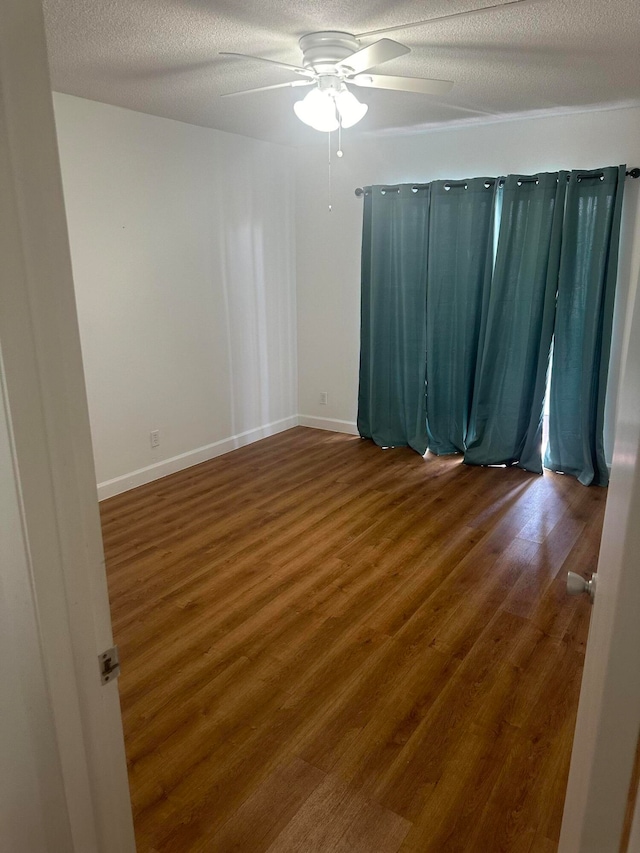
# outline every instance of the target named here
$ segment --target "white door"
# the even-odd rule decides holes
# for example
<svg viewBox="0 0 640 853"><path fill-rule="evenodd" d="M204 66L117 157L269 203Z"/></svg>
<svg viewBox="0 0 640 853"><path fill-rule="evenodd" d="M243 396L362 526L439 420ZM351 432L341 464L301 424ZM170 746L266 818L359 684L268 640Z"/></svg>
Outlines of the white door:
<svg viewBox="0 0 640 853"><path fill-rule="evenodd" d="M627 356L623 372L613 460L598 567L597 589L591 620L559 850L563 853L618 853L632 770L640 729L640 293L636 299L628 332ZM639 833L629 850L640 853Z"/></svg>
<svg viewBox="0 0 640 853"><path fill-rule="evenodd" d="M11 677L34 695L19 697L10 706L15 711L21 700L38 726L14 713L9 721L3 714L3 744L28 743L31 772L24 771L25 784L39 781L41 797L48 810L38 832L40 840L14 853L130 853L135 850L117 683L101 684L97 655L112 645L112 638L89 426L40 0L1 0L0 11L0 355L3 462L6 474L0 482L1 505L9 507L20 527L18 536L4 536L0 543L4 602L7 589L25 612L11 612L15 627L8 640L29 663L31 676L22 668ZM1 787L3 817L20 804L17 777ZM48 820L55 802L60 820Z"/></svg>

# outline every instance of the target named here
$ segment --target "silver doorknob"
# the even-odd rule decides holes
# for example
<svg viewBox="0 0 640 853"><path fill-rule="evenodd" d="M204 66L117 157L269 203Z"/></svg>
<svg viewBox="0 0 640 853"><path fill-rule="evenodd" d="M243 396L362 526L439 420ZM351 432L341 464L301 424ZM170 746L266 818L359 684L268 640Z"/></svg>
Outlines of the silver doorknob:
<svg viewBox="0 0 640 853"><path fill-rule="evenodd" d="M568 572L567 577L567 592L572 595L576 595L584 592L589 594L592 602L595 596L597 581L597 573L592 574L591 579L587 580L581 576L573 572Z"/></svg>

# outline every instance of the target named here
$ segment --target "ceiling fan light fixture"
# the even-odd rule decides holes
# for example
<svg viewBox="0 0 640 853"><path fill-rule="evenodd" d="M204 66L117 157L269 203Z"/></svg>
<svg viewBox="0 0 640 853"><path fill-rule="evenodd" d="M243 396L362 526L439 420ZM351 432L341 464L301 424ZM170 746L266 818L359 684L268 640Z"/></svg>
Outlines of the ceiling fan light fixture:
<svg viewBox="0 0 640 853"><path fill-rule="evenodd" d="M340 125L344 128L351 127L361 120L368 110L368 106L359 102L357 98L342 84L325 85L313 89L300 101L294 103L294 110L298 118L306 124L319 131L330 132L337 130Z"/></svg>

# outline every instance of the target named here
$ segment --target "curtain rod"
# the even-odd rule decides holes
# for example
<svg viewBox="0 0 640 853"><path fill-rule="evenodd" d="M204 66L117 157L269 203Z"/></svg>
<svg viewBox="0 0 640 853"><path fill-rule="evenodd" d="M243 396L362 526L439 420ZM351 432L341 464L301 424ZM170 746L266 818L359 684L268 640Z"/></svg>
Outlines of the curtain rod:
<svg viewBox="0 0 640 853"><path fill-rule="evenodd" d="M640 167L634 167L626 171L626 176L635 179L640 178ZM357 187L355 190L355 196L360 197L365 195L365 189L361 187ZM463 186L466 181L451 181L451 186ZM395 189L399 189L399 185L391 185L387 188L390 190ZM424 188L430 185L426 183L424 184L416 184L417 187ZM504 178L500 178L499 184L504 185ZM585 175L585 177L596 177L599 175L595 174L596 175ZM571 177L568 175L567 180Z"/></svg>

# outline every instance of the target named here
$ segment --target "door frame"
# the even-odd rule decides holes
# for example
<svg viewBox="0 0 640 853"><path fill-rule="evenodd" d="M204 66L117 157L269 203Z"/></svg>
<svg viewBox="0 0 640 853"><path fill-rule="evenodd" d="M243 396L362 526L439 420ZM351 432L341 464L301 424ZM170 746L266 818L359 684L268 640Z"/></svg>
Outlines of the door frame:
<svg viewBox="0 0 640 853"><path fill-rule="evenodd" d="M29 561L31 593L38 620L39 643L58 748L73 848L78 853L129 853L135 849L117 682L102 686L97 656L112 645L112 638L93 458L48 65L41 0L4 0L0 5L0 255L3 264L0 294L0 347L13 459Z"/></svg>
<svg viewBox="0 0 640 853"><path fill-rule="evenodd" d="M559 853L618 853L640 727L640 521L640 299L631 295L630 321L627 325L623 369L611 474L598 565L597 588L590 625L559 849ZM638 262L633 265L632 281L638 281Z"/></svg>

